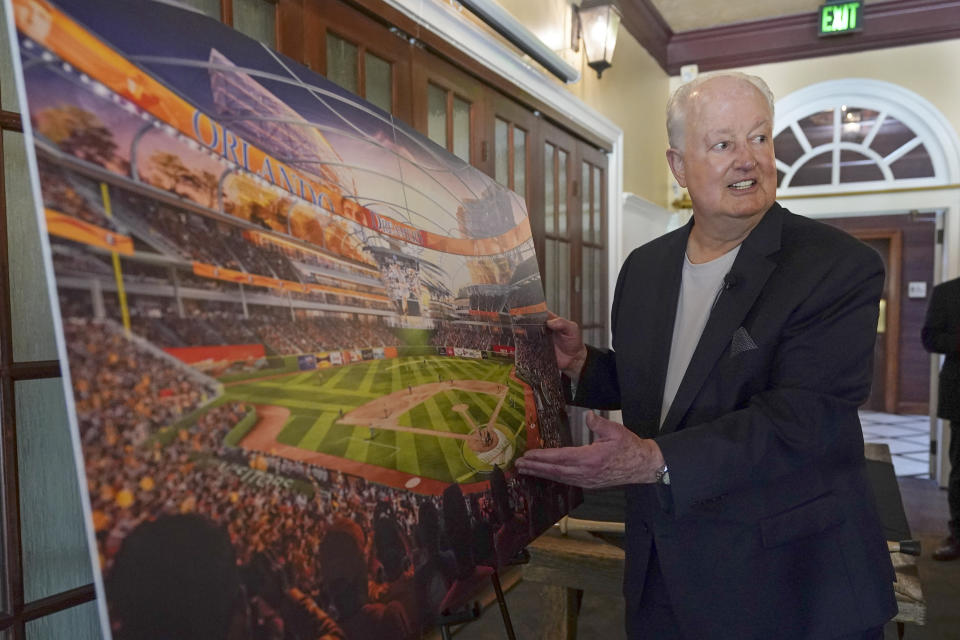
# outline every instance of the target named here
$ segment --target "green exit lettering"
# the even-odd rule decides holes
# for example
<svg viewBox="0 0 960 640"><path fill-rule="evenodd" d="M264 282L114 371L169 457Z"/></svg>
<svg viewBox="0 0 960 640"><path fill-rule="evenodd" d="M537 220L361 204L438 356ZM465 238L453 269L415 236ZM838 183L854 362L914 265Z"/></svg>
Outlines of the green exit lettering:
<svg viewBox="0 0 960 640"><path fill-rule="evenodd" d="M821 12L820 35L831 35L856 30L859 26L858 22L860 17L859 12L861 6L861 2L847 2L849 3L825 5L821 7Z"/></svg>

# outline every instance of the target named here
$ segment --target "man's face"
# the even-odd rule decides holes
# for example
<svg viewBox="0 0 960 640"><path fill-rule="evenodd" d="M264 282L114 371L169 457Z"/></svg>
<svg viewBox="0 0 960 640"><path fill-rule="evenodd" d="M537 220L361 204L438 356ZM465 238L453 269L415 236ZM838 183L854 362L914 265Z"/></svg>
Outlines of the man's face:
<svg viewBox="0 0 960 640"><path fill-rule="evenodd" d="M773 121L767 101L752 84L733 78L718 78L707 82L696 90L688 100L681 149L670 149L667 153L671 169L680 185L687 188L693 203L694 215L699 222L722 226L731 223L741 226L743 219L761 217L775 201L777 180L772 134Z"/></svg>

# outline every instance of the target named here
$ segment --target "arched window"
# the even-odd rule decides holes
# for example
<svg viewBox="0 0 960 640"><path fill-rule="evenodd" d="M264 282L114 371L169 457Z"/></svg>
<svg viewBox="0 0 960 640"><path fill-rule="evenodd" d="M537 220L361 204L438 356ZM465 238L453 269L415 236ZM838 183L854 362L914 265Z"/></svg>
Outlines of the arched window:
<svg viewBox="0 0 960 640"><path fill-rule="evenodd" d="M793 93L777 103L777 115L774 133L779 191L784 194L835 192L839 190L881 190L897 187L946 185L956 178L958 164L953 145L943 143L956 136L939 111L918 95L890 83L861 79L850 79L820 83Z"/></svg>

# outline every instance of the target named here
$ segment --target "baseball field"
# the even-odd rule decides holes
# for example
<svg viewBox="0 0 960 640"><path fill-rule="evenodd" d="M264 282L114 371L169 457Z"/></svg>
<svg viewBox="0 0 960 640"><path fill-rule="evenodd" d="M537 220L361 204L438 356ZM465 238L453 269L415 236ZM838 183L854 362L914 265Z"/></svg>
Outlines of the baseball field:
<svg viewBox="0 0 960 640"><path fill-rule="evenodd" d="M463 358L429 355L367 361L303 372L284 373L225 385L226 399L243 402L256 408L257 421L239 442L239 446L350 473L416 491L438 483L467 484L484 480L494 464L504 468L525 449L529 392L527 386L514 377L512 360Z"/></svg>

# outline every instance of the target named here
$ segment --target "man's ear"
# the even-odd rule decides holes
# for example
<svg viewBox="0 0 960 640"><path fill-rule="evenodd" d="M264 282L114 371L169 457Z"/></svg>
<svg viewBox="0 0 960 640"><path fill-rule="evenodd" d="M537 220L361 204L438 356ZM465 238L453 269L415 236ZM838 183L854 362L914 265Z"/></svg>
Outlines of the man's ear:
<svg viewBox="0 0 960 640"><path fill-rule="evenodd" d="M678 183L682 188L686 188L685 171L683 155L679 150L672 148L668 148L666 151L666 155L667 161L673 175Z"/></svg>

